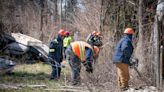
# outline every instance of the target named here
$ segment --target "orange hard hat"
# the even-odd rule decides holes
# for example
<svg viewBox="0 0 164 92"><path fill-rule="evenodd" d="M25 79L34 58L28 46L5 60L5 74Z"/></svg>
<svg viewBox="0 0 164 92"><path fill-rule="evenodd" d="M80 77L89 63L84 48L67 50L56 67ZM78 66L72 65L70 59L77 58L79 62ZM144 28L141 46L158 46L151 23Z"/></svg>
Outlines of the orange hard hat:
<svg viewBox="0 0 164 92"><path fill-rule="evenodd" d="M94 53L95 53L94 57L98 57L100 50L97 46L93 46Z"/></svg>
<svg viewBox="0 0 164 92"><path fill-rule="evenodd" d="M58 33L59 34L62 36L65 36L65 32L64 29L60 29Z"/></svg>
<svg viewBox="0 0 164 92"><path fill-rule="evenodd" d="M131 28L126 28L124 32L126 34L134 34L134 30Z"/></svg>
<svg viewBox="0 0 164 92"><path fill-rule="evenodd" d="M99 32L98 31L95 35L99 36L101 33Z"/></svg>
<svg viewBox="0 0 164 92"><path fill-rule="evenodd" d="M93 35L97 35L95 34L98 32L94 31L92 33Z"/></svg>

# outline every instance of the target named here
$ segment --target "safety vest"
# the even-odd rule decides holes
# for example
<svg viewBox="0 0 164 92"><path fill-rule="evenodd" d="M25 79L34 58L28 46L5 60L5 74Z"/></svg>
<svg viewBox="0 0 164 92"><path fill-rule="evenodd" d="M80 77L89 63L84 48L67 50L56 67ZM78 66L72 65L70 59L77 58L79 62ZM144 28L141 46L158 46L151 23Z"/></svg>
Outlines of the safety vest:
<svg viewBox="0 0 164 92"><path fill-rule="evenodd" d="M91 49L92 49L92 53L93 52L93 48L91 47L92 46L87 43L82 41L77 41L72 43L71 42L71 46L73 51L75 55L79 57L82 62L86 60L86 55L85 48L87 47Z"/></svg>
<svg viewBox="0 0 164 92"><path fill-rule="evenodd" d="M63 43L64 47L65 47L69 46L72 41L72 39L70 35L69 37L65 37L63 41Z"/></svg>

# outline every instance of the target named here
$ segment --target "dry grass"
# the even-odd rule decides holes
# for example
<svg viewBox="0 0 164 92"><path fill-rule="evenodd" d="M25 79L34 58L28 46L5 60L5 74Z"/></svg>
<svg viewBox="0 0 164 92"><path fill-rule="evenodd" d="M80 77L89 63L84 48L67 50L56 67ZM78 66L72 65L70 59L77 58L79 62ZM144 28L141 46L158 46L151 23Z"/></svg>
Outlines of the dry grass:
<svg viewBox="0 0 164 92"><path fill-rule="evenodd" d="M45 85L48 87L46 88L34 88L26 87L22 87L15 89L7 88L9 89L4 89L0 88L0 91L5 92L45 92L45 89L55 89L62 85L66 85L65 78L68 78L69 74L68 67L67 67L62 70L61 79L57 81L51 80L49 80L51 69L51 67L49 65L40 63L36 63L38 64L29 64L17 65L14 70L14 74L10 75L0 75L0 83L3 84L16 86L17 85ZM57 91L56 91L54 92L59 92Z"/></svg>

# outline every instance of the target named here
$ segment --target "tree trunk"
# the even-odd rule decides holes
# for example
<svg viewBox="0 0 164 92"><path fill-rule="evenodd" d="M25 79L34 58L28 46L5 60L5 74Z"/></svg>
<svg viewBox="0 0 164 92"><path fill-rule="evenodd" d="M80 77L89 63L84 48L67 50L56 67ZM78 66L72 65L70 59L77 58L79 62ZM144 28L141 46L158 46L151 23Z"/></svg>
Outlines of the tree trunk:
<svg viewBox="0 0 164 92"><path fill-rule="evenodd" d="M143 71L145 66L145 62L143 61L145 61L144 56L145 55L144 52L145 48L143 42L144 38L143 40L144 33L143 35L143 26L142 28L143 24L143 0L139 0L139 6L138 11L139 21L138 19L139 27L139 40L137 44L136 51L136 57L139 59L140 63L139 68L140 70L138 71L142 72Z"/></svg>
<svg viewBox="0 0 164 92"><path fill-rule="evenodd" d="M157 6L155 19L154 26L154 60L156 63L155 62L156 66L155 64L156 68L155 66L156 76L156 85L160 90L162 87L162 71L161 71L163 67L159 64L162 64L162 60L159 60L162 59L163 55L162 57L162 50L161 53L161 57L160 54L160 45L163 45L161 44L160 43L160 34L164 33L161 31L163 31L162 29L164 25L163 26L164 10L164 0L158 0L158 4Z"/></svg>
<svg viewBox="0 0 164 92"><path fill-rule="evenodd" d="M154 29L154 57L155 65L156 79L156 85L159 89L160 85L159 86L160 81L160 70L159 72L160 68L159 70L160 64L160 58L159 45L159 34L158 25L158 21L157 16L155 16Z"/></svg>
<svg viewBox="0 0 164 92"><path fill-rule="evenodd" d="M55 8L55 9L54 13L56 14L54 14L57 19L58 17L58 11L57 6L58 8L57 1L59 0L54 0ZM55 22L56 22L56 21L55 20Z"/></svg>
<svg viewBox="0 0 164 92"><path fill-rule="evenodd" d="M40 17L41 15L40 19L41 17L40 22L40 29L41 33L40 40L43 41L44 34L43 31L43 20L44 16L43 11L44 13L44 8L45 4L44 6L45 2L46 1L42 0L41 7L41 13Z"/></svg>
<svg viewBox="0 0 164 92"><path fill-rule="evenodd" d="M63 23L62 18L62 13L63 15L62 10L62 6L63 0L60 0L60 30L62 27L62 21Z"/></svg>

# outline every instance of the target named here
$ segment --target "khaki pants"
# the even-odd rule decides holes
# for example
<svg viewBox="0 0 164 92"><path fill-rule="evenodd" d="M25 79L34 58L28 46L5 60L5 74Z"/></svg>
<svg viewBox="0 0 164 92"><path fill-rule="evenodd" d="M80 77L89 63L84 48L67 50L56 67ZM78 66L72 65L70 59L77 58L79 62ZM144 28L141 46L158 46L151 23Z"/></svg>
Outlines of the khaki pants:
<svg viewBox="0 0 164 92"><path fill-rule="evenodd" d="M130 79L129 74L128 64L121 63L117 63L119 64L116 64L117 72L118 79L118 83L119 87L123 88L128 87L128 83L129 79Z"/></svg>

